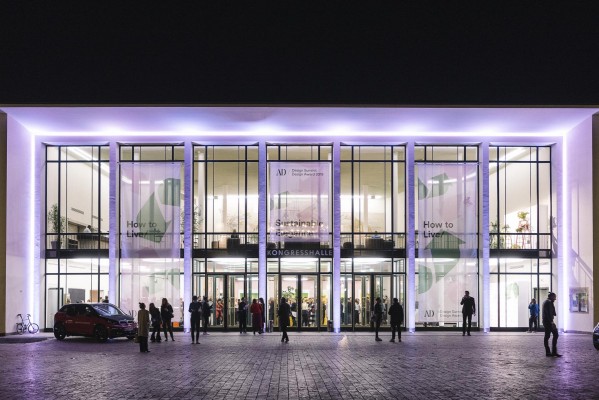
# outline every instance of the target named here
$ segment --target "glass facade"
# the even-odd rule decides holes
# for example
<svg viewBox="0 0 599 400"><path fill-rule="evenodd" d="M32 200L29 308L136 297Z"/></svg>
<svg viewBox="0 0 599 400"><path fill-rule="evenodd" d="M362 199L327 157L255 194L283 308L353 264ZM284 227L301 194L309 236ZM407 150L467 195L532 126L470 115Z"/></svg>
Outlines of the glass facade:
<svg viewBox="0 0 599 400"><path fill-rule="evenodd" d="M459 299L466 289L481 305L485 294L491 299L488 306L491 328L520 328L528 326L527 305L532 297L540 302L555 284L553 226L556 214L551 172L551 146L513 147L489 147L489 201L481 197L481 148L477 145L414 145L412 159L408 161L406 145L293 144L191 145L189 159L182 144L143 145L119 143L116 159L110 159L109 146L46 146L46 229L42 241L45 245L45 328L52 328L52 314L66 302L100 301L109 294L111 261L116 263L117 276L114 297L123 310L134 314L139 301L159 303L165 297L175 310L175 327L185 327L186 305L192 294L207 297L212 306L210 328L237 330L239 300L264 297L266 322L277 328L280 323L278 313L279 298L285 297L291 306L290 329L324 331L332 328L336 303L340 310L338 325L343 330L370 329L375 298L380 297L383 304L383 327L388 326L387 310L395 296L404 306L407 322L410 312L416 328L461 328ZM481 264L483 245L481 221L482 206L489 206L489 292L483 294ZM451 218L438 221L433 217L444 206L443 213L472 224L450 230ZM154 222L160 219L165 229L145 231L139 226L145 214ZM128 243L137 236L156 239L142 250ZM110 169L116 172L116 199L109 203ZM445 194L460 201L444 201L430 208L425 201ZM115 208L117 235L109 235L111 207ZM414 214L413 249L408 243L410 209ZM410 179L414 180L414 197L407 196ZM443 223L445 228L432 232L428 227ZM480 328L483 318L476 316L472 324ZM414 296L410 298L409 281L413 282ZM186 275L191 291L185 293ZM459 239L447 234L458 230ZM184 213L186 200L192 212ZM414 268L409 270L411 249ZM185 225L186 214L192 219Z"/></svg>

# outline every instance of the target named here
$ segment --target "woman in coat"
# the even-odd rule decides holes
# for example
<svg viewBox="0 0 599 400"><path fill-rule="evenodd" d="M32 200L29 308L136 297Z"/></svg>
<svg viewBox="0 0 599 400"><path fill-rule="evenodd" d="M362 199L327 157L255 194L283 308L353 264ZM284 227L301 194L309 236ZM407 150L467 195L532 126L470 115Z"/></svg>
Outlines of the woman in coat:
<svg viewBox="0 0 599 400"><path fill-rule="evenodd" d="M173 309L166 298L162 298L162 303L160 308L160 312L162 320L163 329L165 336L165 340L168 341L167 330L170 334L172 342L174 339L172 325L172 319L174 316Z"/></svg>
<svg viewBox="0 0 599 400"><path fill-rule="evenodd" d="M266 311L264 299L261 296L258 301L259 305L260 304L262 311L261 315L262 321L260 327L260 333L264 332L265 328L266 319L265 316Z"/></svg>
<svg viewBox="0 0 599 400"><path fill-rule="evenodd" d="M148 340L150 321L150 314L145 308L145 304L140 301L139 306L140 310L138 312L138 337L140 348L140 352L149 352L148 347Z"/></svg>
<svg viewBox="0 0 599 400"><path fill-rule="evenodd" d="M255 336L255 334L258 329L259 334L262 334L262 308L260 304L258 303L256 299L253 299L250 308L250 312L252 315L252 323L253 333Z"/></svg>
<svg viewBox="0 0 599 400"><path fill-rule="evenodd" d="M152 342L156 342L160 343L161 341L160 325L162 320L160 310L156 307L155 307L154 303L150 303L149 308L150 317L151 317L152 332L150 340Z"/></svg>

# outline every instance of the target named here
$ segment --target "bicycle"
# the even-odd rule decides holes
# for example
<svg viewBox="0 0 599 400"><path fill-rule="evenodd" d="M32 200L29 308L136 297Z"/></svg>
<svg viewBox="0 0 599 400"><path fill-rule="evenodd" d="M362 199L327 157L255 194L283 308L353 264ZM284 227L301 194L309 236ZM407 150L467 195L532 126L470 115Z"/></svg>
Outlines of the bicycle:
<svg viewBox="0 0 599 400"><path fill-rule="evenodd" d="M22 321L17 323L17 332L18 334L22 334L26 332L27 331L33 334L38 332L39 330L39 325L35 323L32 323L30 319L31 315L29 314L28 313L26 319L23 319L22 314L17 314L17 315L21 320Z"/></svg>

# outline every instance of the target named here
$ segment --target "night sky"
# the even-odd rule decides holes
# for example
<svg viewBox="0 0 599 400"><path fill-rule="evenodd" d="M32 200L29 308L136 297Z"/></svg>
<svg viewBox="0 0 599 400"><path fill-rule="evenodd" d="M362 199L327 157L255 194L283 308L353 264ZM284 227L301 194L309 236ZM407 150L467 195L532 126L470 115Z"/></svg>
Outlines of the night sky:
<svg viewBox="0 0 599 400"><path fill-rule="evenodd" d="M426 1L397 1L391 2L364 2L360 4L337 2L194 2L181 7L170 1L151 7L142 2L16 2L3 5L0 11L0 104L222 104L404 105L599 105L599 2L564 2L559 6L542 2L498 2L494 6L480 5L488 2Z"/></svg>

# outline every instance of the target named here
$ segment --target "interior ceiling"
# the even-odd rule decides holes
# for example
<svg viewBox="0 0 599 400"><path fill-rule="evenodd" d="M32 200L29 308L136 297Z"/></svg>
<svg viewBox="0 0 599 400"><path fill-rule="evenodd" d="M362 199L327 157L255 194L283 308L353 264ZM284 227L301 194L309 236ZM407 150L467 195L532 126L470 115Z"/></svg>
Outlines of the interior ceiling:
<svg viewBox="0 0 599 400"><path fill-rule="evenodd" d="M384 107L376 108L354 107L5 107L0 110L6 113L31 132L42 135L69 133L100 135L131 133L171 132L180 134L205 132L215 134L228 132L276 135L297 132L328 132L332 134L365 133L369 132L386 133L468 133L491 134L519 133L526 134L564 134L597 112L598 108L394 108Z"/></svg>

